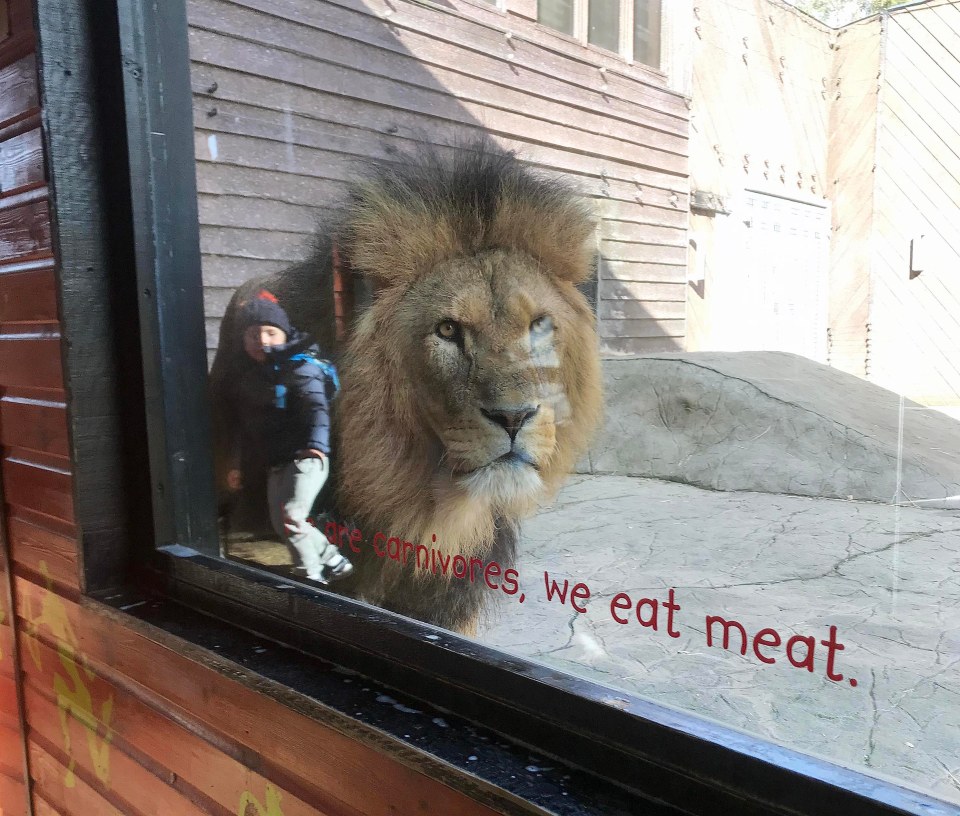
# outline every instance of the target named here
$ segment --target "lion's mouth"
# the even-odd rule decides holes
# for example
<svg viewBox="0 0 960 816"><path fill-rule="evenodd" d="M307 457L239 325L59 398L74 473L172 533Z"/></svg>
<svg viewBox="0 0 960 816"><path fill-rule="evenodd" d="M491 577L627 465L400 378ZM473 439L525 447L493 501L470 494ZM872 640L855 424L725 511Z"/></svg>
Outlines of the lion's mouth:
<svg viewBox="0 0 960 816"><path fill-rule="evenodd" d="M453 472L455 476L460 477L468 476L495 465L501 464L512 465L525 465L530 467L539 472L540 467L536 461L528 453L521 451L511 450L497 458L477 467L463 470L455 469Z"/></svg>
<svg viewBox="0 0 960 816"><path fill-rule="evenodd" d="M502 463L509 463L526 464L539 471L539 466L535 460L528 454L521 451L512 450L498 458L489 464Z"/></svg>

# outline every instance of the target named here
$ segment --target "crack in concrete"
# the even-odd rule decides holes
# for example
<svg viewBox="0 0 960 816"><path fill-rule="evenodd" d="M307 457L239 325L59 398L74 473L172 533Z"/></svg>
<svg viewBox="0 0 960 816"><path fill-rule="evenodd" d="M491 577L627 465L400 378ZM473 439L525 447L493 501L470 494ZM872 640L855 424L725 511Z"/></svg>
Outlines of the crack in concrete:
<svg viewBox="0 0 960 816"><path fill-rule="evenodd" d="M876 691L876 674L874 669L870 669L871 681L869 691L869 698L871 702L872 710L872 720L867 737L867 751L864 757L864 762L868 767L872 767L873 755L876 749L876 745L875 736L879 721L879 710L875 693Z"/></svg>

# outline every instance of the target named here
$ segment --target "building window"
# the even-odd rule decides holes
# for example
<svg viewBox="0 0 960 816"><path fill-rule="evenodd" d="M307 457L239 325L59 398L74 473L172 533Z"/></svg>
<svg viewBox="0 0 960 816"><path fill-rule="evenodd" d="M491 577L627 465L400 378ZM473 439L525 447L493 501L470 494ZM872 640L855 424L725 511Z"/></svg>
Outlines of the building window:
<svg viewBox="0 0 960 816"><path fill-rule="evenodd" d="M538 0L538 22L544 25L588 43L622 55L626 58L656 68L660 67L661 0L550 0Z"/></svg>
<svg viewBox="0 0 960 816"><path fill-rule="evenodd" d="M542 0L538 4L538 22L549 27L570 35L574 35L574 0Z"/></svg>

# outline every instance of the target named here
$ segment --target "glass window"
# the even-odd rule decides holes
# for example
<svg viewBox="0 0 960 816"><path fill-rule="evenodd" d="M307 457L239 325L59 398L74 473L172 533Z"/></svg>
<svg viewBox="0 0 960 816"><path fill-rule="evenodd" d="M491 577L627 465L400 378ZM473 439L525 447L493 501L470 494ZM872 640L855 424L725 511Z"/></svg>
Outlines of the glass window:
<svg viewBox="0 0 960 816"><path fill-rule="evenodd" d="M538 0L537 6L538 12L538 22L566 34L573 35L574 31L575 7L574 9L575 0Z"/></svg>
<svg viewBox="0 0 960 816"><path fill-rule="evenodd" d="M634 60L659 69L660 65L661 37L661 0L633 0L634 18Z"/></svg>
<svg viewBox="0 0 960 816"><path fill-rule="evenodd" d="M222 551L227 559L465 635L502 652L709 720L949 802L960 803L957 609L960 604L960 384L956 225L960 216L960 130L941 99L959 100L956 84L940 81L960 57L930 33L953 23L938 7L911 5L844 31L849 76L834 77L834 34L784 5L745 11L731 0L699 5L699 44L686 55L694 79L692 99L625 73L603 96L585 85L583 48L561 48L530 21L511 19L511 74L503 65L504 34L457 5L454 12L398 0L389 16L320 0L194 0L188 5L197 202ZM660 4L635 1L635 58L659 64ZM616 49L620 6L599 0L589 5L590 42ZM541 2L538 21L572 33L575 6ZM923 235L923 255L910 261L911 240Z"/></svg>
<svg viewBox="0 0 960 816"><path fill-rule="evenodd" d="M588 0L588 15L589 21L588 42L615 52L619 51L620 25L620 0Z"/></svg>

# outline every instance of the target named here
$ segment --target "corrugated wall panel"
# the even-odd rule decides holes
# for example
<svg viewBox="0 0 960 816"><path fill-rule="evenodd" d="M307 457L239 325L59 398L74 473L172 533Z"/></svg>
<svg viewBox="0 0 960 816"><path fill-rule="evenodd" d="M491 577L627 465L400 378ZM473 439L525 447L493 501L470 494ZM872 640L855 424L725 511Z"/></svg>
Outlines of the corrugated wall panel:
<svg viewBox="0 0 960 816"><path fill-rule="evenodd" d="M960 91L956 78L960 73L960 9L954 3L926 5L891 14L887 24L878 117L879 124L875 199L876 221L873 260L870 354L870 378L921 403L960 408L960 284L955 273L960 264ZM921 274L911 279L911 243L923 237Z"/></svg>
<svg viewBox="0 0 960 816"><path fill-rule="evenodd" d="M861 377L867 376L867 327L869 322L871 234L874 224L874 165L876 161L878 75L880 67L881 21L873 19L846 28L837 35L834 53L834 77L827 90L831 102L829 157L829 176L832 186L832 233L830 262L829 333L828 361L835 367Z"/></svg>

